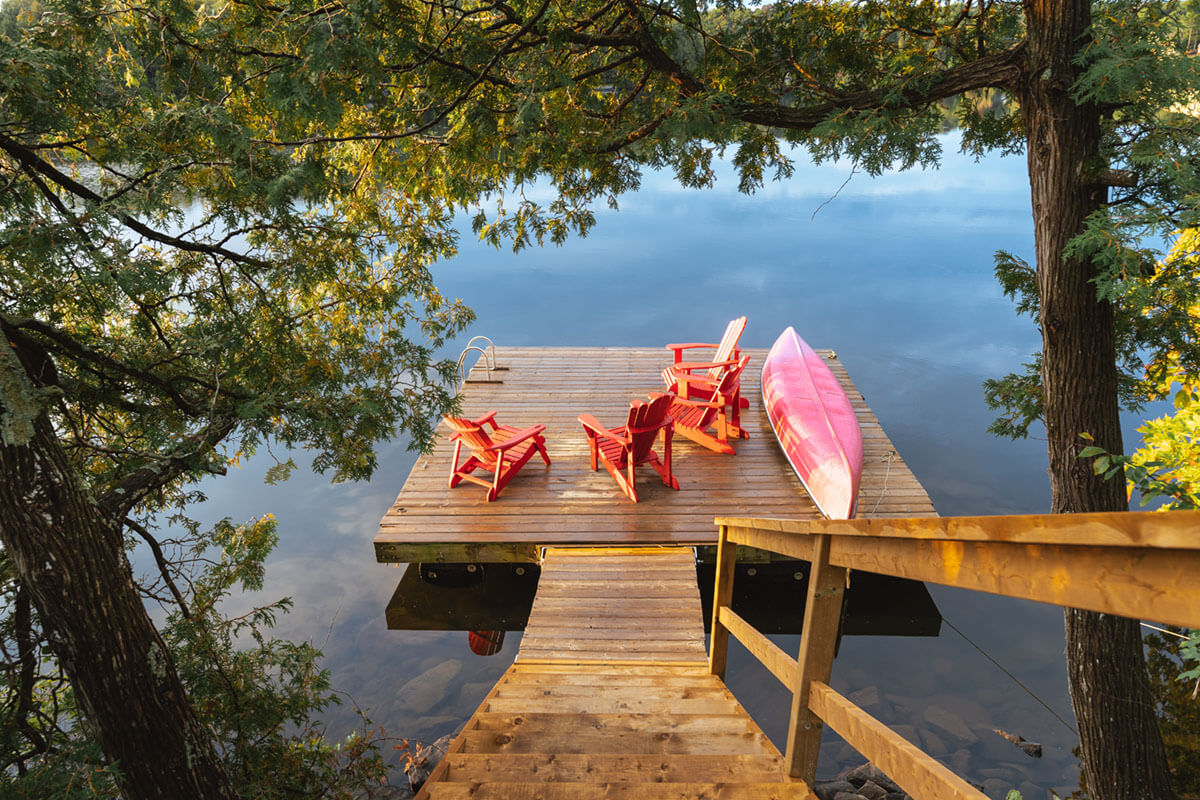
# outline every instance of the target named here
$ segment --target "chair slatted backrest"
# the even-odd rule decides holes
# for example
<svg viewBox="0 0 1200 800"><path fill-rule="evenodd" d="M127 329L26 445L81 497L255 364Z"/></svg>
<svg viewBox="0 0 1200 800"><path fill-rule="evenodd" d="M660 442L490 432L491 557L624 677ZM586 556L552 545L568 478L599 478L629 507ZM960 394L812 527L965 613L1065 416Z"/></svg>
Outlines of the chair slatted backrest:
<svg viewBox="0 0 1200 800"><path fill-rule="evenodd" d="M488 449L492 446L493 441L484 428L464 418L447 415L443 418L454 432L452 439L459 439L471 450L473 455L487 467L496 465L498 454Z"/></svg>
<svg viewBox="0 0 1200 800"><path fill-rule="evenodd" d="M730 367L719 368L720 381L712 398L712 402L722 402L729 403L733 394L739 387L740 375L750 360L750 356L742 356L734 366ZM703 430L713 423L721 409L716 406L702 407L703 411L698 417L694 417L688 420L689 426Z"/></svg>
<svg viewBox="0 0 1200 800"><path fill-rule="evenodd" d="M665 394L646 402L634 401L631 405L627 426L627 432L631 440L629 458L636 464L646 459L657 437L660 428L669 411L673 395Z"/></svg>
<svg viewBox="0 0 1200 800"><path fill-rule="evenodd" d="M713 361L718 363L731 361L735 356L738 342L747 324L747 317L743 316L730 321L716 350ZM707 372L709 378L718 379L723 367L713 367Z"/></svg>
<svg viewBox="0 0 1200 800"><path fill-rule="evenodd" d="M739 359L735 365L726 369L724 375L721 379L717 389L717 394L727 398L731 396L739 388L740 376L750 359L750 356L744 356Z"/></svg>

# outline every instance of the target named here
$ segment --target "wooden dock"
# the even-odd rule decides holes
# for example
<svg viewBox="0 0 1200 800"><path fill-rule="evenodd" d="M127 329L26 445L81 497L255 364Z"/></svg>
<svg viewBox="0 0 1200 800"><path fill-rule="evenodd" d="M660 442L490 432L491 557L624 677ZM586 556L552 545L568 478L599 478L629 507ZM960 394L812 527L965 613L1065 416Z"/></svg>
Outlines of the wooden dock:
<svg viewBox="0 0 1200 800"><path fill-rule="evenodd" d="M710 798L760 800L813 797L805 783L785 777L781 755L716 676L709 673L692 548L660 547L656 548L548 548L531 617L516 660L460 732L418 796L420 800L459 798L570 798Z"/></svg>
<svg viewBox="0 0 1200 800"><path fill-rule="evenodd" d="M760 518L813 519L820 515L779 450L761 404L758 375L766 350L745 350L752 359L743 379L743 395L751 404L741 417L750 438L735 442L736 456L718 455L678 436L673 443L673 469L682 487L678 493L664 486L649 468L639 475L640 504L626 500L606 471L591 472L586 441L576 417L585 412L614 427L624 422L630 401L663 389L659 373L671 360L666 348L504 348L495 351L497 371L488 373L482 360L471 371L462 393L464 415L477 416L494 409L500 422L521 427L542 422L552 463L548 468L535 459L506 487L497 502L487 503L480 488L465 484L450 490L447 484L452 448L443 424L433 453L420 457L394 503L382 519L374 544L378 562L468 562L537 561L543 545L714 545L716 538L715 517L732 513ZM855 407L864 436L864 467L859 504L860 517L935 517L929 497L900 457L838 359L830 351L822 351Z"/></svg>
<svg viewBox="0 0 1200 800"><path fill-rule="evenodd" d="M463 403L468 416L495 409L508 425L546 424L552 467L526 469L495 503L486 503L480 490L446 488L447 445L418 463L376 537L377 558L384 561L541 561L541 576L517 657L452 743L417 796L419 800L511 800L812 799L823 726L828 726L912 796L988 800L973 784L829 687L850 569L1191 627L1197 626L1200 511L941 519L903 462L886 457L892 446L836 359L830 365L847 389L864 432L866 464L857 520L821 521L769 435L753 382L743 386L753 405L742 421L751 435L731 458L681 444L674 456L683 491L671 491L646 474L642 504L626 502L606 473L592 473L574 415L585 411L618 425L630 398L656 389L654 378L665 359L658 350L501 350L502 373L487 376L477 366ZM799 655L793 658L732 608L741 547L809 562ZM792 692L788 741L781 755L722 683L731 635ZM717 543L710 649L707 654L693 545Z"/></svg>

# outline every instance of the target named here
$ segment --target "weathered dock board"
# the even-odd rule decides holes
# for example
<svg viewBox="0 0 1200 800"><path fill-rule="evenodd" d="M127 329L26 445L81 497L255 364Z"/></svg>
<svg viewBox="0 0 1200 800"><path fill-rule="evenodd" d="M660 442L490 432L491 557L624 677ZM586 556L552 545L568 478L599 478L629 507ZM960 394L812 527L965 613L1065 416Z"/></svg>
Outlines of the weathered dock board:
<svg viewBox="0 0 1200 800"><path fill-rule="evenodd" d="M634 661L706 665L705 629L693 552L689 547L653 548L547 548L536 595L516 660L526 662L535 660Z"/></svg>
<svg viewBox="0 0 1200 800"><path fill-rule="evenodd" d="M482 363L475 365L462 392L464 415L475 416L497 409L499 422L520 427L540 423L547 425L545 434L552 465L547 468L535 457L492 503L486 502L482 488L464 484L451 490L447 484L453 448L443 424L435 451L419 458L393 505L384 516L374 543L377 559L382 562L439 561L475 562L536 561L541 545L713 544L717 540L713 517L727 515L798 519L820 516L778 448L761 405L758 375L766 350L744 350L753 358L743 380L743 395L751 402L741 421L751 438L735 442L736 456L716 454L678 436L673 441L673 468L682 490L669 490L648 467L638 473L639 504L628 501L605 470L591 472L586 441L576 417L586 411L613 428L624 423L630 401L663 389L659 373L671 360L666 348L500 348L496 350L497 371L488 376ZM894 447L838 360L826 351L832 369L845 386L863 429L865 465L859 500L860 515L886 517L935 516L929 497L899 456L887 460Z"/></svg>
<svg viewBox="0 0 1200 800"><path fill-rule="evenodd" d="M730 800L813 799L807 785L784 776L780 754L719 679L708 672L692 551L688 547L663 548L547 549L537 598L517 659L459 733L417 799L476 798L563 798L574 800L598 798L726 798Z"/></svg>

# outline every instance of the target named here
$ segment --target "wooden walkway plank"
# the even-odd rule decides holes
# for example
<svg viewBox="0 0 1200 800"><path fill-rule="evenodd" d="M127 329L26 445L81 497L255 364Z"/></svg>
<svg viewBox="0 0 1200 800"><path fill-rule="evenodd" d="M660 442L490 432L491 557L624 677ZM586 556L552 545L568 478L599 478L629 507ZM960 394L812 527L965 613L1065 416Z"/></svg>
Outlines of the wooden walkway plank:
<svg viewBox="0 0 1200 800"><path fill-rule="evenodd" d="M377 561L396 562L537 560L537 546L560 544L598 545L713 544L717 535L713 517L730 512L730 499L736 496L739 513L749 517L812 519L819 515L776 444L761 403L758 375L766 350L750 349L751 364L743 376L743 395L751 404L741 417L750 438L736 441L734 456L717 454L678 436L674 438L672 466L682 490L670 490L650 471L638 478L639 504L628 501L606 471L591 472L586 441L576 417L590 412L603 423L616 425L626 418L629 401L663 389L659 375L671 358L666 348L642 348L497 348L497 363L509 368L492 374L499 382L477 382L486 373L482 365L475 366L462 392L464 415L473 417L494 409L500 422L520 427L543 423L552 466L544 467L536 458L524 467L495 502L487 502L478 486L447 487L452 448L443 423L433 452L419 458L395 501L381 521L375 541ZM899 456L888 459L895 449L837 358L825 351L832 370L845 387L858 416L864 439L864 471L858 504L863 516L892 517L935 516L929 497Z"/></svg>
<svg viewBox="0 0 1200 800"><path fill-rule="evenodd" d="M533 783L454 783L438 784L428 796L433 800L561 800L791 800L811 796L797 793L800 784L792 785L773 783L760 784L726 783L563 783L555 784Z"/></svg>
<svg viewBox="0 0 1200 800"><path fill-rule="evenodd" d="M691 548L655 548L614 550L594 549L548 548L541 567L538 589L517 657L518 662L524 657L607 660L617 656L630 660L705 662L704 634L693 554ZM633 617L628 612L641 610L645 616ZM599 621L604 627L593 627Z"/></svg>
<svg viewBox="0 0 1200 800"><path fill-rule="evenodd" d="M674 800L814 800L807 786L784 775L780 754L717 676L708 673L694 555L691 548L550 548L545 551L537 594L515 663L504 674L455 740L418 795L418 800L473 798L596 800L667 798Z"/></svg>
<svg viewBox="0 0 1200 800"><path fill-rule="evenodd" d="M777 780L781 772L781 758L769 755L731 756L718 760L703 756L678 756L668 759L639 755L585 755L565 754L519 755L455 754L447 757L447 777L451 780L473 782L492 780L517 783L538 782L584 782L597 776L620 775L625 777L638 776L646 782L726 782L734 780L769 782Z"/></svg>
<svg viewBox="0 0 1200 800"><path fill-rule="evenodd" d="M636 732L702 733L743 734L751 732L751 727L746 720L736 716L712 714L676 714L664 719L660 714L608 713L584 715L578 720L566 725L561 714L533 713L508 714L492 712L476 714L477 731L506 731L528 726L544 733L559 728L566 732L590 728L608 735L619 735Z"/></svg>

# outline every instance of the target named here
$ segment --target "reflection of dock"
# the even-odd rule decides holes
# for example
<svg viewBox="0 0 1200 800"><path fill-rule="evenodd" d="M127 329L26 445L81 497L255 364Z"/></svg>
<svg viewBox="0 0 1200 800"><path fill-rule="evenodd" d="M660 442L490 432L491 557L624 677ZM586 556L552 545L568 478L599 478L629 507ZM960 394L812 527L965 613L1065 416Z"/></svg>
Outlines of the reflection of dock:
<svg viewBox="0 0 1200 800"><path fill-rule="evenodd" d="M537 588L539 568L535 565L516 565L509 563L494 563L478 565L480 579L444 582L422 580L419 567L416 563L408 565L386 609L387 626L393 630L438 630L459 631L484 630L523 631L526 625ZM464 565L452 565L461 572Z"/></svg>
<svg viewBox="0 0 1200 800"><path fill-rule="evenodd" d="M395 630L525 631L538 586L539 566L531 564L493 563L470 565L476 572L466 572L466 565L425 565L425 581L417 564L408 565L385 611L388 627ZM841 635L938 636L941 617L926 587L919 582L866 573L855 573L847 591L841 630ZM756 628L768 634L800 634L809 571L807 562L778 561L771 563L750 563L738 565L736 589L732 598L732 609ZM696 565L705 632L711 620L714 572L713 564ZM634 575L618 576L629 581ZM432 580L427 573L437 570Z"/></svg>
<svg viewBox="0 0 1200 800"><path fill-rule="evenodd" d="M483 491L468 485L446 488L452 448L442 425L434 452L420 457L395 502L384 517L375 540L376 557L381 562L439 561L462 562L536 561L540 545L715 544L714 517L731 513L762 518L808 519L819 516L776 444L761 406L757 374L766 350L745 350L753 358L742 385L751 406L741 417L750 438L736 443L737 456L717 455L677 436L673 446L673 469L682 486L678 493L662 485L649 470L639 476L640 504L626 501L609 475L589 470L586 442L576 416L587 411L604 423L618 425L625 419L629 401L662 389L659 373L671 358L665 348L498 348L498 365L508 368L488 375L477 363L463 392L463 413L473 417L495 408L499 421L520 427L543 422L552 466L545 468L535 459L509 484L496 502L486 503ZM864 517L934 516L931 501L901 458L886 459L893 446L838 360L830 354L830 366L845 387L857 412L864 437L864 467L859 506Z"/></svg>

